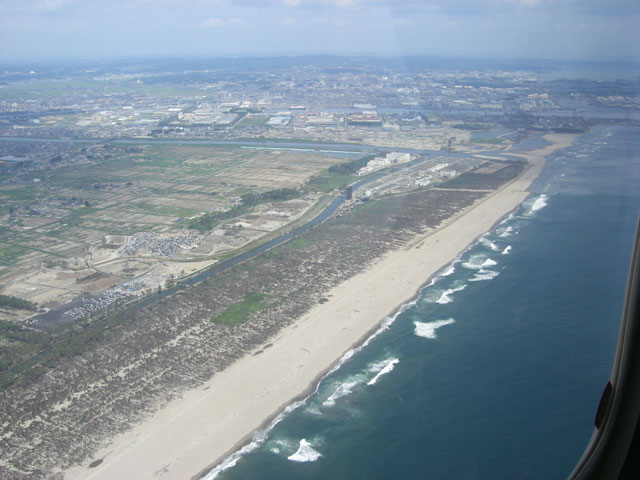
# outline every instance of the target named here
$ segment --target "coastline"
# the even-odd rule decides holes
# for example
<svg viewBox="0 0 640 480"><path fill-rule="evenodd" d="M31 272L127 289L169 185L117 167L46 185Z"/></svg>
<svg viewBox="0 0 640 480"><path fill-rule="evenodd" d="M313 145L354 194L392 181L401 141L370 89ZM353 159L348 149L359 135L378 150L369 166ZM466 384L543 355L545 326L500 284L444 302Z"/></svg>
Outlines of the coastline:
<svg viewBox="0 0 640 480"><path fill-rule="evenodd" d="M115 438L110 445L101 449L94 458L105 460L95 468L75 467L65 472L65 478L183 478L197 476L207 472L230 454L251 441L253 432L270 424L285 407L313 392L317 384L346 352L360 345L380 327L381 320L396 314L408 301L416 297L429 280L530 195L527 189L543 168L546 156L556 149L568 147L577 135L571 134L545 135L552 144L536 151L514 154L529 161L530 166L516 179L449 219L435 230L415 238L406 245L381 257L373 266L331 289L327 296L330 301L315 306L295 323L281 330L271 342L272 346L264 346L248 354L197 389L189 391L131 430Z"/></svg>

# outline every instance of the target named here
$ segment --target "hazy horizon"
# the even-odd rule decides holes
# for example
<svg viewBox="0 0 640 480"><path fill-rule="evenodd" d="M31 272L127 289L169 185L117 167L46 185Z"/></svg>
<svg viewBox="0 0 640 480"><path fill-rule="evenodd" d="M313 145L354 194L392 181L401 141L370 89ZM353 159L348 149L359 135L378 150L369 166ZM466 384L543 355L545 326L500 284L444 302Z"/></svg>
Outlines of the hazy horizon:
<svg viewBox="0 0 640 480"><path fill-rule="evenodd" d="M425 2L410 0L392 2L383 0L187 0L119 0L108 2L101 0L4 0L0 5L0 63L86 59L159 58L232 58L317 55L367 56L382 57L415 56L506 60L517 59L639 62L640 58L640 33L636 27L640 21L640 3L627 0L602 1L550 0L433 0Z"/></svg>
<svg viewBox="0 0 640 480"><path fill-rule="evenodd" d="M351 59L365 61L396 62L406 60L416 60L455 63L486 63L562 67L568 68L575 67L582 67L590 65L597 68L609 65L616 65L626 68L640 68L640 59L583 59L561 58L521 57L514 56L504 57L424 54L406 55L358 54L322 53L279 53L262 53L199 55L180 54L169 55L151 54L129 55L88 55L49 57L26 57L18 59L6 59L0 58L0 65L9 66L13 65L20 66L31 64L47 65L62 62L70 64L87 65L93 62L97 63L112 64L138 62L155 62L160 63L170 61L199 62L239 60L265 60L284 59L293 61L307 59L333 59L338 60Z"/></svg>

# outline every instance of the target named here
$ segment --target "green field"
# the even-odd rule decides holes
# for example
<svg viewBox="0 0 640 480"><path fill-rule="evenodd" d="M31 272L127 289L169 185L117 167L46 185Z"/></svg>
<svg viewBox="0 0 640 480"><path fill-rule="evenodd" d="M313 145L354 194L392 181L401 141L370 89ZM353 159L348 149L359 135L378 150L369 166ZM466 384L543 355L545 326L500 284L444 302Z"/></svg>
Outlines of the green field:
<svg viewBox="0 0 640 480"><path fill-rule="evenodd" d="M242 301L232 304L219 314L212 316L211 321L215 323L223 324L229 326L234 326L242 323L248 320L253 314L257 313L274 304L276 300L273 296L256 292L251 292L245 295Z"/></svg>
<svg viewBox="0 0 640 480"><path fill-rule="evenodd" d="M269 117L268 115L247 115L240 120L235 126L241 128L248 127L259 127L264 125L268 121Z"/></svg>

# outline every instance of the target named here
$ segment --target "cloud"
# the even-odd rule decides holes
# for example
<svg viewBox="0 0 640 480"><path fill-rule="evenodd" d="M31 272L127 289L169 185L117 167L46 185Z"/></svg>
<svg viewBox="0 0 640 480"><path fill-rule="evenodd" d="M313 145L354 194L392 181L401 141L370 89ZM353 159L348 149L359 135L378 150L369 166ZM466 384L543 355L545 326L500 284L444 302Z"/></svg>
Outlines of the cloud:
<svg viewBox="0 0 640 480"><path fill-rule="evenodd" d="M212 17L208 19L207 19L202 22L201 26L205 28L217 28L225 24L224 20L223 20L219 18Z"/></svg>
<svg viewBox="0 0 640 480"><path fill-rule="evenodd" d="M77 0L38 0L34 1L24 0L2 0L0 3L1 10L16 12L16 13L41 14L55 13L64 9L78 4Z"/></svg>
<svg viewBox="0 0 640 480"><path fill-rule="evenodd" d="M640 0L474 0L0 0L0 58L32 56L93 54L126 55L129 44L112 44L114 37L134 39L141 52L164 54L169 46L175 51L230 54L241 52L289 53L362 52L388 51L388 45L397 45L414 53L505 55L526 55L544 57L565 57L622 58L626 55L638 59L637 47L640 43ZM203 36L215 36L216 32L235 36L232 42L202 42ZM562 48L555 44L551 34L566 39Z"/></svg>
<svg viewBox="0 0 640 480"><path fill-rule="evenodd" d="M215 17L211 17L201 22L201 27L213 29L221 27L226 25L233 26L238 26L246 24L245 20L241 18L235 17L227 19L227 20Z"/></svg>
<svg viewBox="0 0 640 480"><path fill-rule="evenodd" d="M398 28L414 27L414 24L412 21L402 18L396 18L391 21L393 27Z"/></svg>

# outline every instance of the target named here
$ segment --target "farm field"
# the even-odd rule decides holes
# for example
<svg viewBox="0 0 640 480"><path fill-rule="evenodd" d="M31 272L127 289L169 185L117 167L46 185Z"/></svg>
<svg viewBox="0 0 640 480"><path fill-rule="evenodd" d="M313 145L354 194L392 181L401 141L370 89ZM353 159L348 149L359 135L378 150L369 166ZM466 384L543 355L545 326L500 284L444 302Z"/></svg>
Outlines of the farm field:
<svg viewBox="0 0 640 480"><path fill-rule="evenodd" d="M242 211L242 219L227 218L207 224L207 229L194 229L193 224L200 216L229 212L242 203L242 195L251 194L258 195L278 189L300 190L311 177L347 160L322 154L296 151L196 145L146 145L133 148L116 146L108 159L83 165L30 172L21 176L21 183L5 186L0 193L0 228L3 232L0 248L0 281L3 293L33 301L46 308L53 308L84 294L92 294L131 280L139 280L136 285L126 287L132 292L145 293L215 262L216 256L238 248L284 226L302 215L319 200L320 195L309 191L301 198L258 205Z"/></svg>

